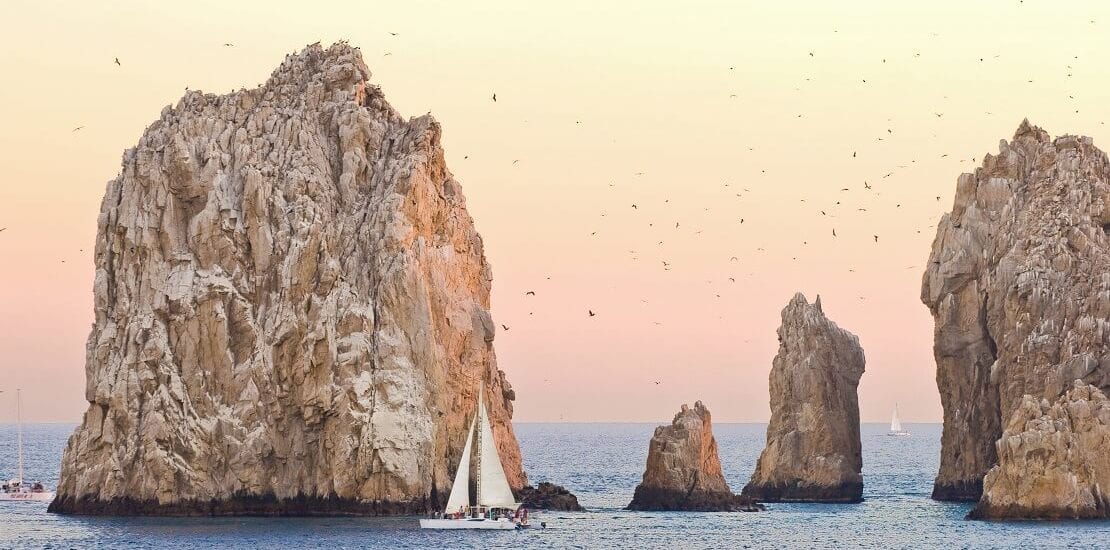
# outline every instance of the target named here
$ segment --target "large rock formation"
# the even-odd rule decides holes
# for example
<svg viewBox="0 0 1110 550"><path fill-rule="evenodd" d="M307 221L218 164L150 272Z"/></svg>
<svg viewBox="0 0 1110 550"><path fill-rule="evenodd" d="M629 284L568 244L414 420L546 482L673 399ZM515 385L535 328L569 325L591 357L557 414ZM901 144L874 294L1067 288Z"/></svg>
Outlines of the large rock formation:
<svg viewBox="0 0 1110 550"><path fill-rule="evenodd" d="M997 444L998 463L985 475L982 499L969 517L985 519L1053 519L1110 518L1110 400L1097 388L1076 380L1073 388L1053 403L1028 395L1024 395Z"/></svg>
<svg viewBox="0 0 1110 550"><path fill-rule="evenodd" d="M767 443L749 483L744 487L742 494L762 501L803 502L857 502L862 500L862 463L857 388L865 367L865 357L857 337L825 318L819 296L811 306L803 294L797 293L782 312L782 324L778 330L780 345L769 376L769 386L772 415L767 430Z"/></svg>
<svg viewBox="0 0 1110 550"><path fill-rule="evenodd" d="M66 447L54 512L100 514L343 514L424 512L445 501L481 379L509 484L519 489L526 481L510 421L514 394L495 362L494 325L488 312L491 273L458 184L445 167L439 124L430 116L405 119L388 105L357 50L340 43L325 50L315 44L287 58L262 87L221 96L191 91L146 129L137 146L124 152L121 174L108 184L99 218L95 257L95 323L87 343L87 413Z"/></svg>
<svg viewBox="0 0 1110 550"><path fill-rule="evenodd" d="M975 173L960 175L952 212L941 218L923 281L921 298L935 318L934 354L937 364L937 381L944 410L941 464L932 497L944 500L976 500L981 495L983 474L997 462L996 445L1004 424L1021 405L1023 394L1054 401L1076 378L1105 390L1110 387L1110 183L1110 167L1106 154L1094 147L1090 138L1065 136L1054 139L1026 121L1019 127L1011 143L1001 142L998 156L987 155Z"/></svg>
<svg viewBox="0 0 1110 550"><path fill-rule="evenodd" d="M692 410L685 403L670 425L658 426L650 442L646 468L641 484L636 487L632 502L628 506L629 510L672 511L754 511L763 509L753 501L733 494L723 476L716 440L713 435L710 411L698 400Z"/></svg>

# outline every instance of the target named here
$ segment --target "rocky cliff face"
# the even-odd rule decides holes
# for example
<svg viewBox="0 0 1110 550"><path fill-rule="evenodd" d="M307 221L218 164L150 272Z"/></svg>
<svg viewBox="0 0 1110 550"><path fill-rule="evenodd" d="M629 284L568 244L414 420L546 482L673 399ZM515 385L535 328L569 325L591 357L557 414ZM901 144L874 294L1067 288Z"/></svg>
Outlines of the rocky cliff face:
<svg viewBox="0 0 1110 550"><path fill-rule="evenodd" d="M960 175L953 210L940 221L923 281L921 298L935 318L934 352L944 416L941 464L932 497L945 500L976 500L981 495L983 474L997 462L996 442L1025 395L1055 400L1076 378L1105 390L1110 386L1110 168L1106 154L1096 148L1088 137L1063 136L1055 139L1026 121L1019 127L1012 142L1001 141L998 155L987 155L975 173Z"/></svg>
<svg viewBox="0 0 1110 550"><path fill-rule="evenodd" d="M769 375L769 384L772 414L767 431L767 443L749 483L741 494L763 501L857 502L862 499L862 463L857 388L865 367L864 353L856 336L840 328L824 316L819 296L812 306L801 293L795 295L782 312L782 324L778 330L780 346Z"/></svg>
<svg viewBox="0 0 1110 550"><path fill-rule="evenodd" d="M723 476L716 441L713 435L710 411L698 400L692 410L684 404L669 426L658 426L650 442L646 468L642 483L636 487L633 500L627 507L631 510L726 511L742 510L747 511L762 509L755 503L732 494Z"/></svg>
<svg viewBox="0 0 1110 550"><path fill-rule="evenodd" d="M1057 519L1110 518L1110 432L1110 400L1097 388L1077 380L1072 389L1052 403L1029 395L1024 395L996 445L998 462L985 476L982 499L969 517L984 519Z"/></svg>
<svg viewBox="0 0 1110 550"><path fill-rule="evenodd" d="M423 512L445 500L481 379L506 473L516 489L526 482L510 421L514 394L494 360L494 325L488 312L491 273L458 184L445 165L439 124L429 116L405 119L387 104L356 49L340 43L325 50L316 44L288 57L262 87L219 96L191 91L147 128L137 146L124 152L121 174L108 184L99 218L95 257L95 323L87 343L87 413L66 447L54 511L77 513L169 514L299 514Z"/></svg>

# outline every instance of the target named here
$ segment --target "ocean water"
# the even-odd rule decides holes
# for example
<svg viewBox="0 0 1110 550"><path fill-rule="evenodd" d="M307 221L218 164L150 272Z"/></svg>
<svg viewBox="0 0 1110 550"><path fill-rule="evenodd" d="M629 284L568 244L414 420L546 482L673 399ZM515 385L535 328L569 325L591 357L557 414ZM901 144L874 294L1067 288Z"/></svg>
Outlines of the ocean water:
<svg viewBox="0 0 1110 550"><path fill-rule="evenodd" d="M0 548L222 548L652 548L1110 548L1110 522L980 522L963 520L971 505L935 502L928 498L939 461L939 424L908 424L912 437L885 437L886 425L864 424L862 431L866 501L851 505L770 504L764 513L647 513L623 511L641 477L654 424L520 424L516 427L531 482L550 480L570 488L589 511L581 513L548 512L535 515L534 522L546 521L549 528L510 532L451 532L419 530L416 518L98 518L47 515L45 504L0 503ZM763 443L765 424L715 424L725 476L737 492L750 475ZM56 484L62 448L74 425L41 424L25 426L26 478ZM15 431L13 425L0 425L0 476L15 475Z"/></svg>

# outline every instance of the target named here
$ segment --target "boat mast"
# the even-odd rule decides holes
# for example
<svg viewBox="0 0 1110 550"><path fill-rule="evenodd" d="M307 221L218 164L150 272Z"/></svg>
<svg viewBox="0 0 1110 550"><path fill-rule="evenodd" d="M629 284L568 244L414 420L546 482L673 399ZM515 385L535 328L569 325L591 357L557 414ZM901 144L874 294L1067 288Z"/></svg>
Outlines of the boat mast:
<svg viewBox="0 0 1110 550"><path fill-rule="evenodd" d="M21 486L23 482L24 468L23 447L21 417L21 390L17 388L17 436L18 458L18 479Z"/></svg>
<svg viewBox="0 0 1110 550"><path fill-rule="evenodd" d="M482 501L482 455L482 443L483 439L481 427L484 419L484 379L480 384L476 427L477 435L477 466L475 479L476 481L476 506L479 506Z"/></svg>

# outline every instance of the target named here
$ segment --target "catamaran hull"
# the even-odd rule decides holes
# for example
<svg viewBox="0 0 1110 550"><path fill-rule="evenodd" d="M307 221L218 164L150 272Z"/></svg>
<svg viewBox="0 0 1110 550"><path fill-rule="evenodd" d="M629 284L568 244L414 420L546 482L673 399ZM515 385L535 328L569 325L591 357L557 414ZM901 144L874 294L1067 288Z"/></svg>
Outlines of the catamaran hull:
<svg viewBox="0 0 1110 550"><path fill-rule="evenodd" d="M518 524L506 519L493 520L481 518L483 519L420 519L420 525L422 529L468 529L491 530L512 530L518 528Z"/></svg>
<svg viewBox="0 0 1110 550"><path fill-rule="evenodd" d="M35 493L0 493L0 502L22 501L27 502L51 502L54 498L54 493L43 492Z"/></svg>

